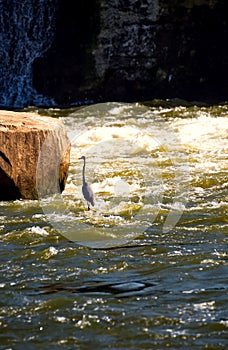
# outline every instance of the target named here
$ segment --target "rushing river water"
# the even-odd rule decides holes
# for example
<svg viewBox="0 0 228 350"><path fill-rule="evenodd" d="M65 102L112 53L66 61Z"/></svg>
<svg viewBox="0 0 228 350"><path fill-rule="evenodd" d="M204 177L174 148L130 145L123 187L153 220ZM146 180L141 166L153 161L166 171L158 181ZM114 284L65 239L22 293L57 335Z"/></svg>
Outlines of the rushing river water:
<svg viewBox="0 0 228 350"><path fill-rule="evenodd" d="M0 282L1 300L0 323L1 328L0 349L158 349L226 349L228 344L227 339L228 318L227 311L227 244L228 222L227 210L228 190L228 105L206 107L159 105L148 108L139 104L108 103L72 110L47 110L38 112L62 119L72 143L71 162L67 184L63 194L37 201L0 202L0 240L1 278ZM93 187L96 199L95 207L89 211L81 192L83 162L77 159L82 155L86 155L86 177Z"/></svg>

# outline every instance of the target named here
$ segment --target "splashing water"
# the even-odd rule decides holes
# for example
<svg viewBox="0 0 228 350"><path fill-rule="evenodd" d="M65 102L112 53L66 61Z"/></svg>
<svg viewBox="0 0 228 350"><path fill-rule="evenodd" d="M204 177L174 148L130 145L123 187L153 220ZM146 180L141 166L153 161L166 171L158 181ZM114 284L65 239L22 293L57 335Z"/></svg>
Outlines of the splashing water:
<svg viewBox="0 0 228 350"><path fill-rule="evenodd" d="M149 109L138 104L133 105L108 103L80 109L63 119L72 142L71 167L67 186L63 194L50 203L43 201L43 208L54 226L69 239L75 241L95 247L121 245L138 236L148 229L152 228L158 216L163 224L163 231L167 232L175 227L184 212L190 210L191 197L195 191L204 191L204 186L193 186L196 173L206 168L207 174L219 166L217 162L220 158L219 169L227 164L222 151L227 149L226 133L227 129L227 119L222 116L215 118L208 115L192 116L180 107L173 109L171 119L167 109ZM87 156L87 164L86 175L88 182L92 184L96 197L95 211L86 213L81 190L81 169L77 158L83 154ZM214 131L219 135L219 141L215 150L214 146L215 137ZM52 215L55 207L56 214L60 219ZM182 116L173 118L173 114Z"/></svg>

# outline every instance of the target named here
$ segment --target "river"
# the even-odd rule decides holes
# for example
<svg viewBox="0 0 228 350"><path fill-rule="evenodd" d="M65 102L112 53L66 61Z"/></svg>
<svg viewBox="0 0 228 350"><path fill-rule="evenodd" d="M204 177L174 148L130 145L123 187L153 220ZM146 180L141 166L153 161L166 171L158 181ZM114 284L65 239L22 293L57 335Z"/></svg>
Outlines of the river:
<svg viewBox="0 0 228 350"><path fill-rule="evenodd" d="M227 345L228 316L227 311L227 245L228 221L227 211L228 191L228 104L201 106L174 103L170 101L155 101L148 106L137 103L110 103L65 110L57 109L38 110L39 114L50 115L63 121L72 144L71 161L67 183L64 192L48 198L33 201L21 200L0 203L0 244L1 278L0 349L192 349L225 349ZM81 192L83 161L77 158L86 155L86 178L92 185L95 196L95 206L89 210Z"/></svg>

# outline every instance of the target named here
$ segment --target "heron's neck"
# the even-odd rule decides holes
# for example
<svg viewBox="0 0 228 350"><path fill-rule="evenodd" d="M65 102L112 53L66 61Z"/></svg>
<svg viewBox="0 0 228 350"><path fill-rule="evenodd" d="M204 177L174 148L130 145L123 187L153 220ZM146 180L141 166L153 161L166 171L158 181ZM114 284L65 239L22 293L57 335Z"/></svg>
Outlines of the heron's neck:
<svg viewBox="0 0 228 350"><path fill-rule="evenodd" d="M85 183L85 160L84 158L84 162L82 174L83 183Z"/></svg>

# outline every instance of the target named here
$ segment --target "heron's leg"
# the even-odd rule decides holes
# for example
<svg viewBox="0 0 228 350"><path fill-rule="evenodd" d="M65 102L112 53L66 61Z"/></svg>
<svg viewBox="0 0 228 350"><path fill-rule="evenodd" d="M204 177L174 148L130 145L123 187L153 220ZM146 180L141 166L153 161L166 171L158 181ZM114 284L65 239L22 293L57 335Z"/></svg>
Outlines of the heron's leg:
<svg viewBox="0 0 228 350"><path fill-rule="evenodd" d="M87 201L88 210L89 212L90 208L89 203Z"/></svg>

